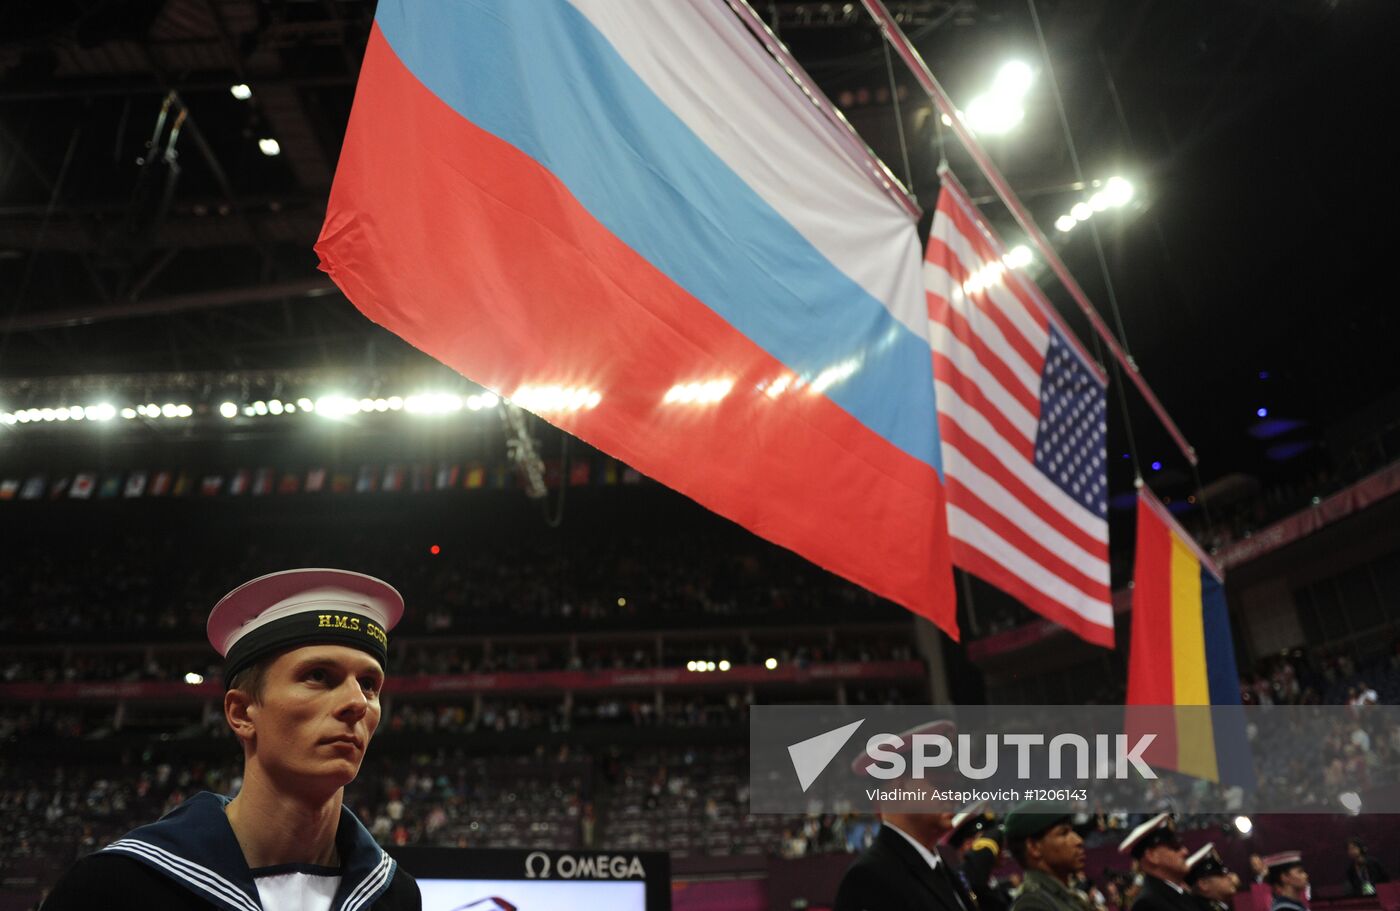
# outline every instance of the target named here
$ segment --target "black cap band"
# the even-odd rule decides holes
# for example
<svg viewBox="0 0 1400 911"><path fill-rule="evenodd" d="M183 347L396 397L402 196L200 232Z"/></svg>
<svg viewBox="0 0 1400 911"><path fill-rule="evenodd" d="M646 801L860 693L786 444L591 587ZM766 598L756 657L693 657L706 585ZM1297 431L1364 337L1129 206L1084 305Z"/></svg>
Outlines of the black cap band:
<svg viewBox="0 0 1400 911"><path fill-rule="evenodd" d="M1173 827L1166 825L1162 825L1142 837L1133 847L1131 851L1132 856L1139 859L1151 848L1161 845L1179 846L1181 842Z"/></svg>
<svg viewBox="0 0 1400 911"><path fill-rule="evenodd" d="M224 676L225 688L229 689L235 675L265 657L290 648L319 644L342 645L366 651L387 671L387 633L380 624L366 615L346 610L327 610L302 612L270 622L240 638L229 650L225 661Z"/></svg>

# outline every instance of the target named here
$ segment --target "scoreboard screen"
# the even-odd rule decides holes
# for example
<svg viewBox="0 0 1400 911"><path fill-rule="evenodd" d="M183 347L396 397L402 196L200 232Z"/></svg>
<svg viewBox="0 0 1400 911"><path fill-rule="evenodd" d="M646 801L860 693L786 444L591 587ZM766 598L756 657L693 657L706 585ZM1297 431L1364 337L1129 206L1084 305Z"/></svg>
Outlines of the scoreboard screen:
<svg viewBox="0 0 1400 911"><path fill-rule="evenodd" d="M418 881L422 893L424 911L541 911L565 908L575 911L671 911L669 855L657 852L563 851L427 848L395 848L389 850L404 869Z"/></svg>

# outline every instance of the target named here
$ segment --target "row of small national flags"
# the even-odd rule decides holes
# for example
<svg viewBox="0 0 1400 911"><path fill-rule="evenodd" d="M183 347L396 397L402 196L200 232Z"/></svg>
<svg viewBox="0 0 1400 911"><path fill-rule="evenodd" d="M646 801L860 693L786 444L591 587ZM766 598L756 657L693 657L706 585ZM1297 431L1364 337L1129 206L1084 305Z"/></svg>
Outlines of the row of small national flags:
<svg viewBox="0 0 1400 911"><path fill-rule="evenodd" d="M509 464L451 463L363 464L353 469L318 467L296 469L242 468L229 471L141 470L102 472L81 472L68 476L33 475L26 478L0 478L0 501L205 496L256 496L304 494L428 493L458 490L515 489L521 486L519 471ZM548 487L636 485L644 479L638 471L612 459L601 456L595 460L572 458L567 464L557 461L545 462L545 480Z"/></svg>

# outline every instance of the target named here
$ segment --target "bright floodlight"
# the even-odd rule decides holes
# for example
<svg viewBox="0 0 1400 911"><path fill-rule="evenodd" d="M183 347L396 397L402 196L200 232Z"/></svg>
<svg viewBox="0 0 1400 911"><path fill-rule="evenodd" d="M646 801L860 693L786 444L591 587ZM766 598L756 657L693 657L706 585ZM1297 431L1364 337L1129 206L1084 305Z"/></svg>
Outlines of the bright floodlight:
<svg viewBox="0 0 1400 911"><path fill-rule="evenodd" d="M254 402L252 406L256 414L263 417L269 413L269 409L266 403L260 400Z"/></svg>
<svg viewBox="0 0 1400 911"><path fill-rule="evenodd" d="M1012 61L1003 65L996 75L993 88L995 93L1014 99L1018 99L1024 97L1031 87L1034 77L1032 69L1026 63L1019 61Z"/></svg>
<svg viewBox="0 0 1400 911"><path fill-rule="evenodd" d="M718 669L722 672L728 672L731 667L731 663L727 660L721 660L718 664Z"/></svg>
<svg viewBox="0 0 1400 911"><path fill-rule="evenodd" d="M1107 193L1103 191L1095 192L1090 198L1089 203L1090 207L1096 212L1100 212L1105 210L1110 207L1111 203Z"/></svg>
<svg viewBox="0 0 1400 911"><path fill-rule="evenodd" d="M499 406L499 397L493 393L488 391L481 396L481 403L483 408L491 409Z"/></svg>
<svg viewBox="0 0 1400 911"><path fill-rule="evenodd" d="M1131 183L1122 177L1114 176L1107 181L1102 192L1110 206L1117 207L1124 205L1131 200L1134 194L1134 189Z"/></svg>
<svg viewBox="0 0 1400 911"><path fill-rule="evenodd" d="M229 419L235 418L238 413L238 407L235 403L226 401L220 405L220 413L222 417Z"/></svg>
<svg viewBox="0 0 1400 911"><path fill-rule="evenodd" d="M281 415L285 409L283 403L279 400L273 399L269 401L267 406L271 415Z"/></svg>
<svg viewBox="0 0 1400 911"><path fill-rule="evenodd" d="M1071 209L1070 214L1076 221L1080 222L1088 220L1093 214L1093 210L1087 203L1079 202L1074 205Z"/></svg>
<svg viewBox="0 0 1400 911"><path fill-rule="evenodd" d="M1000 134L1008 131L1020 123L1024 116L1024 110L1017 99L999 94L993 93L976 97L969 105L966 112L967 119L974 132L981 134Z"/></svg>
<svg viewBox="0 0 1400 911"><path fill-rule="evenodd" d="M238 100L243 101L250 99L252 95L251 88L246 84L239 83L230 86L230 92L233 97Z"/></svg>
<svg viewBox="0 0 1400 911"><path fill-rule="evenodd" d="M173 418L177 416L179 412L179 407L172 403L167 403L160 408L159 413L166 418Z"/></svg>
<svg viewBox="0 0 1400 911"><path fill-rule="evenodd" d="M773 670L777 668L778 662L776 658L771 658L771 657L765 660L765 668L769 670Z"/></svg>
<svg viewBox="0 0 1400 911"><path fill-rule="evenodd" d="M266 156L272 157L280 154L280 144L275 138L262 138L258 140L258 145L261 152Z"/></svg>
<svg viewBox="0 0 1400 911"><path fill-rule="evenodd" d="M136 418L137 414L136 410L128 407L121 410L121 415L123 418L128 420Z"/></svg>
<svg viewBox="0 0 1400 911"><path fill-rule="evenodd" d="M190 685L198 685L203 683L204 679L202 675L194 672L189 672L184 675L184 681Z"/></svg>
<svg viewBox="0 0 1400 911"><path fill-rule="evenodd" d="M1025 245L1018 245L1008 252L1004 259L1005 265L1009 268L1022 268L1030 264L1033 260L1033 256L1029 248Z"/></svg>
<svg viewBox="0 0 1400 911"><path fill-rule="evenodd" d="M1253 826L1252 820L1249 817L1241 815L1236 817L1233 821L1235 827L1240 834L1247 836L1252 832Z"/></svg>
<svg viewBox="0 0 1400 911"><path fill-rule="evenodd" d="M696 661L692 660L688 661L686 667L687 671L694 672L696 669Z"/></svg>
<svg viewBox="0 0 1400 911"><path fill-rule="evenodd" d="M314 411L315 407L314 403L309 398L301 397L296 400L296 404L299 409L305 411Z"/></svg>
<svg viewBox="0 0 1400 911"><path fill-rule="evenodd" d="M77 420L83 420L86 416L85 409L81 406L75 406L70 407L68 410L70 419Z"/></svg>
<svg viewBox="0 0 1400 911"><path fill-rule="evenodd" d="M176 416L180 418L190 418L193 414L193 407L187 404L182 404L177 407Z"/></svg>
<svg viewBox="0 0 1400 911"><path fill-rule="evenodd" d="M1062 232L1068 233L1077 225L1078 221L1075 217L1067 214L1057 218L1054 224L1057 229Z"/></svg>
<svg viewBox="0 0 1400 911"><path fill-rule="evenodd" d="M1356 792L1346 792L1339 795L1339 800L1343 807L1351 814L1356 815L1360 813L1362 805L1362 801Z"/></svg>

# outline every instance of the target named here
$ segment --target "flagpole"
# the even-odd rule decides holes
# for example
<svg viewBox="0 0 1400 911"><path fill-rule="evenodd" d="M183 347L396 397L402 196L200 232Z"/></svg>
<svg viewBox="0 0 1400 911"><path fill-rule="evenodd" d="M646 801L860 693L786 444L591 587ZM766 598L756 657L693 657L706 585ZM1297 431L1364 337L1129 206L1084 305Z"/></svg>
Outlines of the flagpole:
<svg viewBox="0 0 1400 911"><path fill-rule="evenodd" d="M940 113L946 116L955 135L1054 273L1118 361L1191 465L1199 463L1196 453L1145 380L1136 363L1122 348L1094 307L994 163L967 126L961 114L881 0L861 0L878 23L885 38L909 67Z"/></svg>

